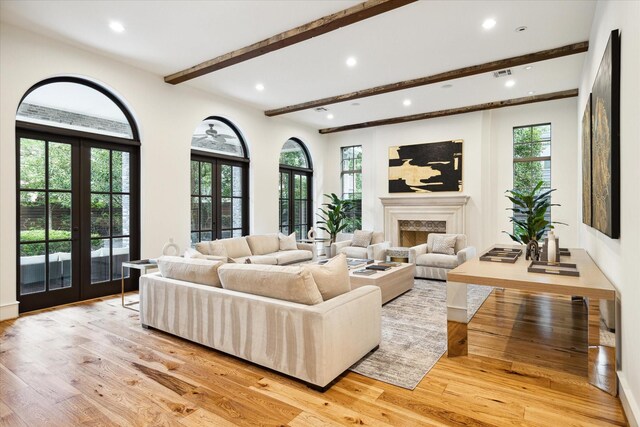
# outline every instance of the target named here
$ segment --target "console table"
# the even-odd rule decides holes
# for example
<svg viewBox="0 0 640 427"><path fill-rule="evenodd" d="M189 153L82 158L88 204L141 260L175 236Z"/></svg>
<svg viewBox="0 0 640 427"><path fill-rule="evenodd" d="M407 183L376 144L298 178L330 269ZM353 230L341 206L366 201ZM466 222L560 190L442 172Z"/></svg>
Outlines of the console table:
<svg viewBox="0 0 640 427"><path fill-rule="evenodd" d="M580 277L528 272L527 268L531 261L525 259L524 252L514 264L482 261L477 257L448 272L447 293L448 357L468 355L467 314L467 284L484 285L542 293L548 293L569 296L581 296L588 300L588 379L591 384L615 396L617 395L616 358L618 349L600 345L600 300L615 301L616 291L614 287L597 266L585 250L571 248L571 257L563 257L562 262L576 263Z"/></svg>

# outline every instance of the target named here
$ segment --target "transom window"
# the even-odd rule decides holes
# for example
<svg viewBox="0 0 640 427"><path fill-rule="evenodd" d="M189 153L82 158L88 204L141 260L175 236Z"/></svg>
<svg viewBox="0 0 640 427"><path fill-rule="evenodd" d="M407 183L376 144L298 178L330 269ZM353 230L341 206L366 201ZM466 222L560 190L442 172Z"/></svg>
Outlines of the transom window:
<svg viewBox="0 0 640 427"><path fill-rule="evenodd" d="M191 169L191 200L190 204L191 218L191 246L201 241L209 241L221 238L238 237L248 234L249 205L248 200L248 173L249 161L245 143L239 131L230 121L220 117L209 117L197 127L192 138Z"/></svg>
<svg viewBox="0 0 640 427"><path fill-rule="evenodd" d="M345 200L353 200L354 208L347 219L347 226L344 230L345 233L350 233L361 228L362 219L362 146L341 147L341 172L342 198Z"/></svg>
<svg viewBox="0 0 640 427"><path fill-rule="evenodd" d="M307 150L303 143L294 137L285 142L281 150L280 159L279 204L280 231L285 234L295 232L298 239L305 238L313 221L312 204L312 183L313 171L311 167L311 160Z"/></svg>

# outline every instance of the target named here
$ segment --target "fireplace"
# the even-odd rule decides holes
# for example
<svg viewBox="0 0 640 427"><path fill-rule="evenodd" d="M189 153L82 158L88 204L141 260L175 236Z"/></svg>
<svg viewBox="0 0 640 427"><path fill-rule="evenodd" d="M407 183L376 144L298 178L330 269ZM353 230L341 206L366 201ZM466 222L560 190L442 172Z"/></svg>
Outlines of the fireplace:
<svg viewBox="0 0 640 427"><path fill-rule="evenodd" d="M399 245L405 247L410 247L427 242L427 236L431 233L447 233L446 221L405 220L399 220L398 222L399 234Z"/></svg>
<svg viewBox="0 0 640 427"><path fill-rule="evenodd" d="M464 195L414 195L408 196L380 197L383 206L385 239L391 241L392 246L413 246L412 241L418 244L426 242L426 235L431 232L461 234L465 234L465 208L470 196ZM402 231L403 227L407 233L408 240L403 240Z"/></svg>

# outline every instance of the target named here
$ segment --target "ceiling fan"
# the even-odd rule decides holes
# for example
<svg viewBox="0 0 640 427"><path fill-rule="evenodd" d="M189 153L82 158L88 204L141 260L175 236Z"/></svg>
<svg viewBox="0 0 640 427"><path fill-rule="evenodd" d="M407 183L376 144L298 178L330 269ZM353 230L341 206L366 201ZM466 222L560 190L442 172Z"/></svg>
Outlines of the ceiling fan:
<svg viewBox="0 0 640 427"><path fill-rule="evenodd" d="M215 142L225 143L227 138L228 139L236 139L236 136L232 135L218 133L218 131L214 129L214 124L208 124L209 128L205 132L207 136L212 138Z"/></svg>

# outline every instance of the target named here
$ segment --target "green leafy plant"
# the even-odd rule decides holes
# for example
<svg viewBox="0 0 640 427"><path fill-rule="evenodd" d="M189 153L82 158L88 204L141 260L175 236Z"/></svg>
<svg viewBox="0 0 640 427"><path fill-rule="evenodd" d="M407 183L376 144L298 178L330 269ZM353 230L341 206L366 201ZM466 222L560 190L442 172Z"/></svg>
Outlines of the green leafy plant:
<svg viewBox="0 0 640 427"><path fill-rule="evenodd" d="M557 189L546 190L541 192L540 191L544 181L540 181L529 191L506 190L506 193L511 193L506 196L513 204L513 207L507 209L513 211L514 215L509 219L514 225L514 230L513 234L503 231L510 236L512 240L522 244L527 244L532 240L540 240L548 230L554 228L553 224L557 224L568 225L564 223L547 221L545 215L551 206L560 206L560 204L551 204L551 193Z"/></svg>
<svg viewBox="0 0 640 427"><path fill-rule="evenodd" d="M349 224L347 220L347 216L354 208L353 202L350 200L344 200L339 198L335 193L323 195L329 199L329 202L323 204L324 207L319 208L321 213L316 214L322 219L317 224L324 224L318 228L328 233L330 237L330 242L334 244L337 234L344 230Z"/></svg>

